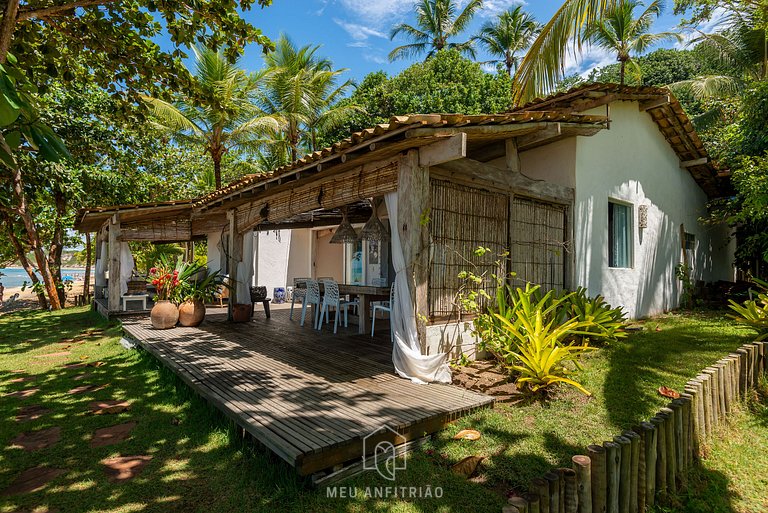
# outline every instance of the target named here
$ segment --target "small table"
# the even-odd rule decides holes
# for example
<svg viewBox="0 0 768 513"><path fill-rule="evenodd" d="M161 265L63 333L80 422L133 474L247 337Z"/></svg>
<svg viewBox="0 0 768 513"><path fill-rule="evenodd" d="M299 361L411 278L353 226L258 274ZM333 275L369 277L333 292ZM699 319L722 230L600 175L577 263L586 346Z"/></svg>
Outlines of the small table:
<svg viewBox="0 0 768 513"><path fill-rule="evenodd" d="M141 303L141 311L147 310L147 295L145 294L140 295L125 295L121 297L122 307L122 311L129 311L128 306L128 302L135 301Z"/></svg>

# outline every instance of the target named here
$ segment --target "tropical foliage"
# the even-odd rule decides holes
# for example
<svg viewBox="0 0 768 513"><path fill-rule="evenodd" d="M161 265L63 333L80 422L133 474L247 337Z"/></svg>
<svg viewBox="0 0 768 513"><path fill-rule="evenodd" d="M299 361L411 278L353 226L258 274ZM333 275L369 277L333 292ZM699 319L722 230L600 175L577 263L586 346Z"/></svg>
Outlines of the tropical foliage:
<svg viewBox="0 0 768 513"><path fill-rule="evenodd" d="M487 62L502 66L510 77L516 70L523 52L528 48L539 29L539 24L533 16L523 10L521 5L501 13L496 19L488 21L482 26L475 40L497 59Z"/></svg>
<svg viewBox="0 0 768 513"><path fill-rule="evenodd" d="M731 309L736 313L728 315L739 323L749 326L756 331L758 336L757 340L763 340L768 339L768 282L762 281L758 279L752 279L757 288L755 300L748 300L740 304L733 300L729 300Z"/></svg>
<svg viewBox="0 0 768 513"><path fill-rule="evenodd" d="M419 0L416 5L416 26L404 23L396 25L390 33L390 39L394 39L401 35L406 36L412 43L396 47L389 54L389 61L423 55L428 58L445 49L453 49L472 57L476 56L472 39L462 42L450 41L465 30L473 17L482 6L484 0L469 0L460 11L460 3L456 0Z"/></svg>
<svg viewBox="0 0 768 513"><path fill-rule="evenodd" d="M645 52L653 46L661 42L669 40L681 40L681 35L671 32L649 33L654 20L663 13L661 0L654 0L635 19L634 14L637 8L644 5L636 0L622 0L607 9L600 18L587 25L584 38L592 44L615 53L619 64L619 83L624 86L626 66L631 64L633 72L639 75L642 71L633 58Z"/></svg>

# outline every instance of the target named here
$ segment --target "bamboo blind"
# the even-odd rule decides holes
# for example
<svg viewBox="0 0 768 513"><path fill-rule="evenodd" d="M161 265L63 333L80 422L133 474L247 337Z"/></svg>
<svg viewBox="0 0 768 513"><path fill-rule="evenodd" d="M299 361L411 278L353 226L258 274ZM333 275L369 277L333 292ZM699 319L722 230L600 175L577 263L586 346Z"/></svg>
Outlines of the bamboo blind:
<svg viewBox="0 0 768 513"><path fill-rule="evenodd" d="M563 289L565 284L567 238L567 206L550 203L528 198L515 196L512 200L510 243L510 271L516 273L516 283L528 282L541 285L544 290Z"/></svg>
<svg viewBox="0 0 768 513"><path fill-rule="evenodd" d="M495 256L504 252L507 247L509 198L507 194L492 192L440 180L432 179L431 184L432 208L430 214L430 228L432 240L432 250L428 293L431 318L444 318L456 313L456 293L466 284L457 276L462 271L471 271L477 274L505 273L505 262L501 263L501 270L494 264ZM488 247L494 254L476 258L473 252L479 246ZM495 293L495 282L489 278L488 283L492 290L485 289L492 297Z"/></svg>
<svg viewBox="0 0 768 513"><path fill-rule="evenodd" d="M366 198L381 196L397 189L397 176L399 165L394 162L375 169L359 168L322 181L314 180L275 194L262 200L258 200L237 210L237 223L240 230L248 229L261 222L276 223L319 208L336 208L356 202Z"/></svg>
<svg viewBox="0 0 768 513"><path fill-rule="evenodd" d="M121 231L119 239L122 241L187 241L192 239L191 220L187 217L169 217L164 219L144 220L121 223Z"/></svg>

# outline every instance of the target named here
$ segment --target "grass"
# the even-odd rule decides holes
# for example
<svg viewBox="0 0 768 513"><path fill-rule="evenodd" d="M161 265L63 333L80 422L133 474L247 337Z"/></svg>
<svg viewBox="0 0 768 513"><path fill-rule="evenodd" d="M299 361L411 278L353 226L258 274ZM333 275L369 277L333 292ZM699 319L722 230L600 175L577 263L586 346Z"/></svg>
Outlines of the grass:
<svg viewBox="0 0 768 513"><path fill-rule="evenodd" d="M571 455L582 452L585 445L604 440L652 414L666 402L654 391L661 385L679 388L691 376L748 339L750 334L719 315L669 315L644 323L644 329L624 341L589 355L578 378L594 395L589 399L574 390L561 389L551 401L517 406L502 406L458 421L433 439L428 446L409 457L407 470L397 475L397 487L430 485L443 491L442 499L369 498L364 495L366 487L391 484L369 471L342 484L358 494L354 499L330 498L324 488L315 489L267 451L239 437L237 430L145 352L124 350L119 344L120 328L82 309L70 309L61 313L21 312L0 318L0 394L35 386L41 390L28 399L4 397L0 401L0 491L6 488L20 470L43 464L67 470L44 490L12 497L0 497L0 512L46 506L61 511L194 511L431 512L500 512L506 492L522 489L530 479L556 466L569 465ZM126 483L109 483L99 462L109 456L151 454L154 458L138 477ZM55 425L62 426L62 441L51 447L30 453L6 445L21 432ZM93 430L129 420L138 420L131 439L113 446L91 449L87 443ZM71 355L55 360L34 357L63 350L59 341L95 325L107 328L102 338L70 348ZM130 399L132 411L110 416L87 415L87 403L99 399ZM450 472L450 465L469 455L486 456L478 476L468 481ZM55 413L21 425L13 420L20 405L41 404ZM83 383L71 379L82 372L93 372L90 383L110 385L105 389L80 395L67 394L68 389ZM758 511L759 481L738 492L745 505L741 512ZM484 436L477 442L455 441L451 437L461 428L479 429ZM8 384L11 370L24 369L37 378L34 383ZM105 361L103 366L84 369L65 369L63 363L79 361ZM754 421L746 411L743 431L768 424L765 414ZM720 472L728 491L734 485L730 476L714 466L711 472ZM704 492L716 485L704 474L700 488ZM736 467L751 475L750 466ZM697 498L691 495L685 507Z"/></svg>

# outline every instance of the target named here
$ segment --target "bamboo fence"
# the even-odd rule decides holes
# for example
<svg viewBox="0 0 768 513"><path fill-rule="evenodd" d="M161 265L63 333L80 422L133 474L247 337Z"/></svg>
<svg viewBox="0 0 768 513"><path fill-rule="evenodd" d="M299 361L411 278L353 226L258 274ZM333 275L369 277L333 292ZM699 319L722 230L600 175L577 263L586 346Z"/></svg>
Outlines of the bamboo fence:
<svg viewBox="0 0 768 513"><path fill-rule="evenodd" d="M603 443L587 447L587 455L577 455L572 457L572 469L556 469L532 481L529 493L523 497L514 497L503 509L503 513L642 513L669 495L686 489L688 473L700 460L702 446L713 438L728 416L757 384L760 376L768 372L768 342L752 342L744 345L688 381L680 398L673 400L653 417Z"/></svg>

